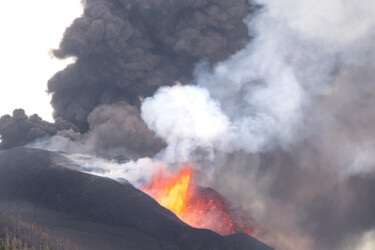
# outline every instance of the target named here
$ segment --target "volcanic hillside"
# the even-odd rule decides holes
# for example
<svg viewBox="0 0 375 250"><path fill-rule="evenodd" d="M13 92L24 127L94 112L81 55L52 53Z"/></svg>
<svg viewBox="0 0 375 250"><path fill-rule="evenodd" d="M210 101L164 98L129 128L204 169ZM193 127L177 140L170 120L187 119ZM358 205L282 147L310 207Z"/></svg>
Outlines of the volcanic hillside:
<svg viewBox="0 0 375 250"><path fill-rule="evenodd" d="M27 148L16 148L11 150L0 153L0 211L8 216L13 216L29 223L36 223L42 227L48 228L54 237L67 237L72 245L78 245L90 250L101 249L244 249L266 250L271 248L245 234L237 234L224 237L209 230L192 228L178 219L173 213L159 205L155 200L129 184L122 184L110 179L96 176L80 172L74 169L74 163L59 154L47 151Z"/></svg>

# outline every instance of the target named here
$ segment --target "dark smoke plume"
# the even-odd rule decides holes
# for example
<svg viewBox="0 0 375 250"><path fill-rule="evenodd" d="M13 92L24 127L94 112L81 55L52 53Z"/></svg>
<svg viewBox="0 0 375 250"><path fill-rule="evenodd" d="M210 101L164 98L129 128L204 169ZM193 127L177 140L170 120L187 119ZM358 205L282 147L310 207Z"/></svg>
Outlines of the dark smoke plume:
<svg viewBox="0 0 375 250"><path fill-rule="evenodd" d="M23 109L17 109L13 111L13 116L5 115L0 118L0 132L1 138L0 149L2 150L9 149L15 147L24 145L32 142L36 139L55 135L59 133L63 134L68 137L73 134L78 133L78 128L74 125L59 118L56 119L55 123L51 123L44 121L36 114L28 117Z"/></svg>
<svg viewBox="0 0 375 250"><path fill-rule="evenodd" d="M77 125L83 133L90 128L87 119L88 115L97 106L101 104L112 104L122 100L133 106L140 106L140 98L152 95L160 86L173 84L177 81L187 83L191 79L194 65L203 58L207 58L212 64L226 58L244 46L249 38L246 25L242 21L249 13L249 6L246 0L177 0L169 1L161 0L153 1L131 0L87 0L83 2L84 8L83 16L75 20L73 24L67 29L59 48L53 52L57 58L76 57L76 62L54 76L48 83L48 90L52 95L52 104L55 110L54 117L64 119Z"/></svg>
<svg viewBox="0 0 375 250"><path fill-rule="evenodd" d="M95 154L111 158L123 155L138 158L145 155L153 155L166 146L164 142L155 136L153 132L149 130L141 118L139 112L136 108L125 103L111 104L113 105L104 104L97 107L89 114L88 119L90 126L90 131L87 138L87 143L95 145Z"/></svg>
<svg viewBox="0 0 375 250"><path fill-rule="evenodd" d="M83 2L84 13L67 28L59 48L53 51L56 58L76 57L75 62L53 76L48 83L48 90L52 95L52 105L54 109L54 118L59 122L63 120L74 124L84 136L74 134L60 133L58 134L79 139L82 147L91 149L85 151L107 157L124 154L135 158L154 155L164 147L165 143L146 127L144 121L140 118L139 107L143 98L153 95L160 86L173 84L177 81L188 83L192 78L192 74L195 64L204 58L213 63L223 60L246 45L249 40L247 28L243 20L248 14L250 6L246 0L203 0L170 1L160 0L156 1L118 0L88 0ZM22 126L13 128L16 142L10 142L10 137L4 129L1 134L3 138L3 143L7 148L28 143L37 138L56 134L56 130L46 132L37 128L31 129L34 123L27 125L26 131L40 131L33 136L27 134Z"/></svg>
<svg viewBox="0 0 375 250"><path fill-rule="evenodd" d="M253 19L243 19L253 11L246 0L83 0L84 14L67 29L60 48L53 52L57 58L76 57L76 62L54 76L49 82L48 89L51 94L56 119L63 119L76 125L81 133L78 144L72 147L75 151L108 157L127 155L131 157L152 156L165 147L157 159L144 158L125 164L95 159L88 162L93 171L114 178L146 179L159 159L181 160L181 155L196 163L199 183L216 189L235 204L243 207L267 233L259 232L258 237L278 249L287 250L343 250L375 249L375 205L373 195L375 184L374 82L375 54L373 43L375 35L375 5L368 0L348 1L327 0L318 4L313 0L257 0L265 5ZM1 148L8 148L26 143L41 136L58 134L73 137L75 130L33 129L52 125L24 115L16 114L0 118ZM160 86L171 86L177 81L187 85L192 79L195 85L162 88L150 98ZM209 63L196 66L203 58ZM60 139L56 136L51 139L52 144Z"/></svg>

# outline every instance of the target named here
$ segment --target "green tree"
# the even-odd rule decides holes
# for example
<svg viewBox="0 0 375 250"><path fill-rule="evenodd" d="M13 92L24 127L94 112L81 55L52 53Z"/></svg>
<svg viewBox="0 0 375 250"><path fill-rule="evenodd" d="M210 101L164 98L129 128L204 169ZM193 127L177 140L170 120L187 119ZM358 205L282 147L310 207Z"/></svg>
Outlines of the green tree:
<svg viewBox="0 0 375 250"><path fill-rule="evenodd" d="M14 244L13 240L12 240L9 247L9 250L15 250Z"/></svg>
<svg viewBox="0 0 375 250"><path fill-rule="evenodd" d="M0 250L6 250L5 243L4 245L3 239L0 239Z"/></svg>

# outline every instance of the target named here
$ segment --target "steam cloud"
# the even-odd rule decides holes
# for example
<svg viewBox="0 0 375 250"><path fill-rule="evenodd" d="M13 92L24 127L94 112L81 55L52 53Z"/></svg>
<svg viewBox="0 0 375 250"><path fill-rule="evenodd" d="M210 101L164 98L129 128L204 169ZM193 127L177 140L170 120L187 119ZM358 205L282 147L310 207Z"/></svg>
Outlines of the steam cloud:
<svg viewBox="0 0 375 250"><path fill-rule="evenodd" d="M168 145L163 160L172 163L177 160L183 162L189 161L193 157L191 153L196 149L204 150L208 156L213 154L214 147L213 142L219 141L219 137L223 137L229 126L228 118L222 114L219 104L210 98L208 90L193 86L175 86L173 87L163 87L151 98L147 98L145 102L142 106L142 116L150 128L154 130L160 137L164 138Z"/></svg>
<svg viewBox="0 0 375 250"><path fill-rule="evenodd" d="M375 204L370 196L374 187L374 141L372 124L374 120L373 102L372 98L375 75L371 70L374 65L374 50L371 42L374 35L375 20L372 14L375 7L368 1L357 2L332 0L319 4L313 1L258 1L263 5L256 17L245 20L254 39L243 49L226 60L211 66L203 61L195 70L194 85L159 89L154 97L146 98L142 108L142 116L150 128L170 144L160 155L168 160L181 149L182 155L175 157L178 161L188 155L196 162L196 150L203 144L211 150L209 156L201 167L214 166L213 176L205 175L206 182L247 209L259 223L272 231L271 236L258 235L279 249L359 249L364 245L373 245L375 241L371 236L375 225L375 218L372 212ZM215 109L200 108L200 117L207 117L211 119L194 119L195 105L178 105L178 95L190 100L200 100L203 95L206 99L200 103L215 103ZM204 137L195 132L206 126L211 126L214 136ZM192 131L186 137L179 128L190 127ZM176 132L167 134L165 128Z"/></svg>
<svg viewBox="0 0 375 250"><path fill-rule="evenodd" d="M373 44L375 32L375 5L369 0L350 1L328 0L322 2L289 0L275 1L267 0L249 1L242 0L130 1L86 0L84 4L84 14L67 29L60 48L53 52L59 58L75 56L77 61L52 77L48 84L55 112L56 124L49 124L33 116L28 118L20 111L0 119L1 148L5 149L30 142L36 138L48 135L52 137L47 140L39 140L32 146L75 153L71 158L80 164L82 170L114 178L125 178L140 187L149 178L153 168L161 161L174 165L187 161L195 162L198 170L196 178L200 183L214 188L247 211L263 229L256 233L257 237L278 249L359 249L375 246L375 203L372 195L375 188L375 156L374 112L375 52ZM111 158L125 156L138 160L125 163L85 157L76 153Z"/></svg>

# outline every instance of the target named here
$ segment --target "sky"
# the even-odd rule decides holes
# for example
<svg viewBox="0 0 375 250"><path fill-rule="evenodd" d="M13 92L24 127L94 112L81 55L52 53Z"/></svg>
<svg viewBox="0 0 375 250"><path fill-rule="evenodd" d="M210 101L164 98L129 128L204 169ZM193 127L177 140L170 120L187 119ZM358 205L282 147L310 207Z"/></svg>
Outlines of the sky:
<svg viewBox="0 0 375 250"><path fill-rule="evenodd" d="M0 6L0 28L1 32L0 47L0 115L11 114L14 109L19 108L23 108L29 116L36 113L44 119L52 121L52 108L50 104L50 97L46 92L48 79L55 73L63 68L74 59L59 60L50 56L50 50L58 47L60 41L66 27L70 25L74 19L82 14L82 9L80 0L18 0L16 1L1 1Z"/></svg>

